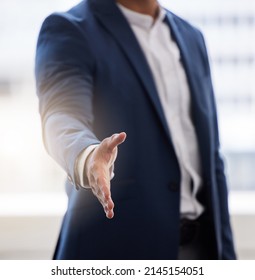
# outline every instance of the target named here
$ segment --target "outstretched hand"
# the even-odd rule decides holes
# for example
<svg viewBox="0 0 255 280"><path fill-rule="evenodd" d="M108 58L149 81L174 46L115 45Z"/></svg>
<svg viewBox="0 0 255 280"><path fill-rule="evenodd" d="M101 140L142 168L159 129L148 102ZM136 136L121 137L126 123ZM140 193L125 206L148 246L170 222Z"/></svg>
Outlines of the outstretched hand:
<svg viewBox="0 0 255 280"><path fill-rule="evenodd" d="M101 204L104 209L107 218L111 219L114 215L114 203L111 197L110 182L111 177L110 170L116 159L117 158L118 146L124 142L126 138L126 133L122 132L122 133L112 135L111 137L105 138L93 152L89 156L86 163L86 173L88 181L93 193L97 198Z"/></svg>

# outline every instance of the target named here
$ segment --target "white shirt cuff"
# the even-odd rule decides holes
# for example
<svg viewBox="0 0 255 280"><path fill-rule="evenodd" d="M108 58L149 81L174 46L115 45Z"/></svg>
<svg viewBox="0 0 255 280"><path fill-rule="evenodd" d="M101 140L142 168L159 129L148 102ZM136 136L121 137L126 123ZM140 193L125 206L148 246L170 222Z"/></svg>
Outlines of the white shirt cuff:
<svg viewBox="0 0 255 280"><path fill-rule="evenodd" d="M78 158L77 163L77 172L78 186L80 186L84 188L90 188L88 184L88 182L85 177L85 167L86 161L88 158L88 157L94 150L98 145L99 144L94 144L96 145L91 145L82 151Z"/></svg>

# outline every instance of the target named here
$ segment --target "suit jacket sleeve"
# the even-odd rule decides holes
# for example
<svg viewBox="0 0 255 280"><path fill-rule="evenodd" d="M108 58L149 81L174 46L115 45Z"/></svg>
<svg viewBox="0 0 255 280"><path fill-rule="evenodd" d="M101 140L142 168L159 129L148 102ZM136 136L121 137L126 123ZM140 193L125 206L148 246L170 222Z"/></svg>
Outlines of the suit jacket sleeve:
<svg viewBox="0 0 255 280"><path fill-rule="evenodd" d="M38 38L35 69L37 92L39 99L39 108L41 116L44 143L47 151L63 168L66 172L70 181L76 184L75 168L77 156L86 148L90 145L99 143L99 141L93 132L92 123L93 125L93 90L95 65L91 51L86 42L85 35L77 24L71 19L60 14L53 14L46 19L43 24Z"/></svg>
<svg viewBox="0 0 255 280"><path fill-rule="evenodd" d="M222 229L221 233L222 241L222 259L235 259L236 257L234 249L232 233L229 216L228 201L228 194L227 185L224 168L224 163L222 157L220 153L220 146L218 126L216 105L215 100L211 78L209 62L205 42L203 37L201 33L203 45L203 49L205 61L205 66L210 77L209 81L209 85L211 90L211 102L213 110L213 118L214 122L213 125L214 133L215 137L214 142L215 143L214 158L215 173L217 189L219 197L220 208L221 224Z"/></svg>

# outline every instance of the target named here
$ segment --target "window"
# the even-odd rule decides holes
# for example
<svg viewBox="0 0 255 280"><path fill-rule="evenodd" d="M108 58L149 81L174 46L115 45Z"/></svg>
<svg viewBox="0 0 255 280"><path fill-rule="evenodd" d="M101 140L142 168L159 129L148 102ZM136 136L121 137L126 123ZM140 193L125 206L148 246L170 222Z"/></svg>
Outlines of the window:
<svg viewBox="0 0 255 280"><path fill-rule="evenodd" d="M219 0L209 1L197 0L189 1L181 0L175 1L161 0L160 2L166 7L186 19L201 30L205 37L210 57L213 81L217 103L221 141L222 149L226 159L226 172L228 176L230 190L255 190L255 177L254 173L255 159L255 57L254 49L255 47L255 5L254 1L246 0Z"/></svg>

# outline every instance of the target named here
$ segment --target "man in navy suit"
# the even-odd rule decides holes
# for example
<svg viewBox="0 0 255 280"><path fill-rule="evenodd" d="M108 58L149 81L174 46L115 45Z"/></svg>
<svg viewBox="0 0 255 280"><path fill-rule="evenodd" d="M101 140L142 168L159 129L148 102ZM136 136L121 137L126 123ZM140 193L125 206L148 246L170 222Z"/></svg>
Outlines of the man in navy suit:
<svg viewBox="0 0 255 280"><path fill-rule="evenodd" d="M85 0L67 12L51 14L43 23L38 40L36 60L36 76L45 147L50 155L64 168L68 177L66 188L69 199L68 208L64 218L54 258L59 259L235 259L234 249L228 209L227 189L223 163L219 151L219 141L216 111L208 59L203 37L197 29L164 8L155 0Z"/></svg>

